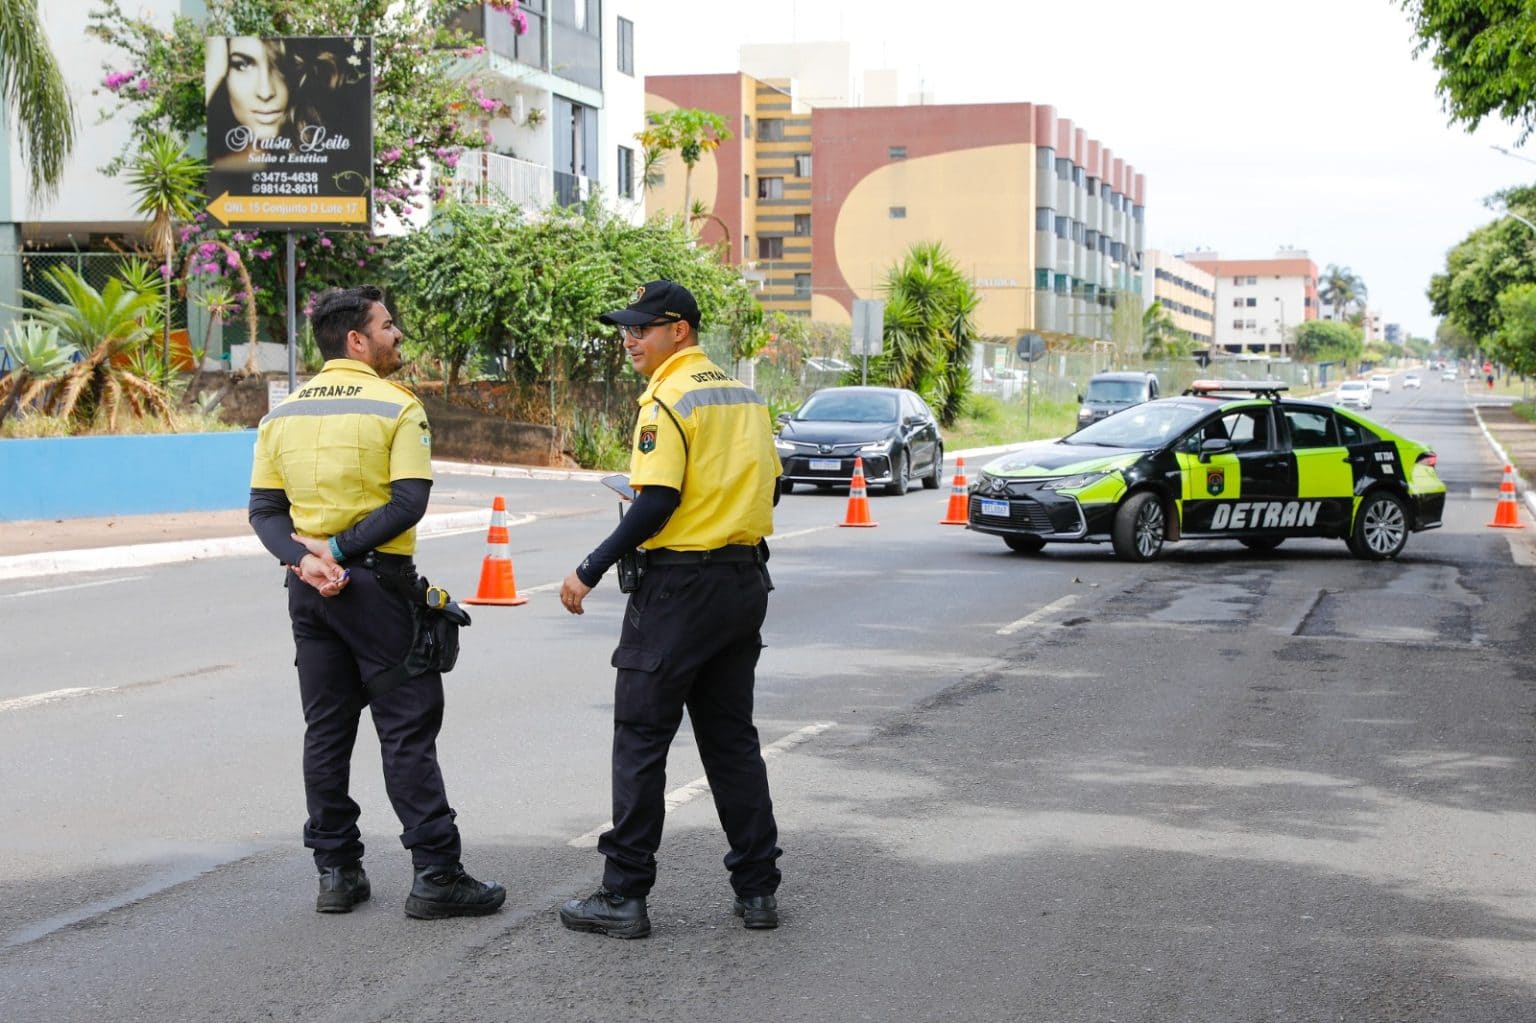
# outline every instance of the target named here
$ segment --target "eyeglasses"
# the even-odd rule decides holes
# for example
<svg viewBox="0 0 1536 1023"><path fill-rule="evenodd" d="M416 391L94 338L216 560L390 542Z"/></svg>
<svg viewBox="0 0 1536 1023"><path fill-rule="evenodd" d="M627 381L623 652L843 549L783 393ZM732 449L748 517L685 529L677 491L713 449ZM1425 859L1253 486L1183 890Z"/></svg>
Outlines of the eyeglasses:
<svg viewBox="0 0 1536 1023"><path fill-rule="evenodd" d="M637 340L641 339L645 333L654 327L674 323L679 321L671 319L663 319L640 325L618 325L621 338L626 335Z"/></svg>

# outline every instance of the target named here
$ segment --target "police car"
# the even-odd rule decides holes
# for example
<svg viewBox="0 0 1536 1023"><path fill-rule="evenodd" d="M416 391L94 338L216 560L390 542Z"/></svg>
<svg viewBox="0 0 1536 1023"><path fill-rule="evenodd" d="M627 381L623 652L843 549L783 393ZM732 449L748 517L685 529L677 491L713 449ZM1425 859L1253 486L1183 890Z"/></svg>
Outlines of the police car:
<svg viewBox="0 0 1536 1023"><path fill-rule="evenodd" d="M1286 385L1278 382L1198 381L1181 396L1147 401L1058 440L1029 444L985 466L969 491L968 529L1001 537L1010 549L1033 554L1049 542L1109 542L1124 561L1152 561L1166 542L1184 539L1231 539L1257 550L1273 550L1289 537L1342 538L1355 556L1373 560L1395 558L1411 533L1440 526L1445 497L1433 450L1343 408L1283 397Z"/></svg>

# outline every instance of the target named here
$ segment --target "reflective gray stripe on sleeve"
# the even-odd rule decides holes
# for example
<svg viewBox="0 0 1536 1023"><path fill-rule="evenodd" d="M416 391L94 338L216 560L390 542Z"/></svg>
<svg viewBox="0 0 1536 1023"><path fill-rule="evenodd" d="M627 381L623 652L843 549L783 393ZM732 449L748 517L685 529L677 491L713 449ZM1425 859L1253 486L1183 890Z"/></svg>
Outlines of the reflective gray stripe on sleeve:
<svg viewBox="0 0 1536 1023"><path fill-rule="evenodd" d="M717 406L736 405L765 405L764 400L751 388L743 386L735 387L714 387L697 389L685 393L672 408L679 417L687 417L695 407L707 405Z"/></svg>
<svg viewBox="0 0 1536 1023"><path fill-rule="evenodd" d="M381 400L354 398L337 399L302 399L285 403L268 413L260 422L264 423L274 418L290 416L319 416L353 414L358 415L371 415L393 420L398 417L406 406Z"/></svg>

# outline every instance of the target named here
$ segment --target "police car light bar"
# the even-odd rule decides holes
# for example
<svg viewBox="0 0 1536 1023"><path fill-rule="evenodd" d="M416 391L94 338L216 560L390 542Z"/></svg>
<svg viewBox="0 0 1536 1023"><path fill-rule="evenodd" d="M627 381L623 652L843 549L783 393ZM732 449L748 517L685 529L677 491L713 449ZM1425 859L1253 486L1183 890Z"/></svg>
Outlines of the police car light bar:
<svg viewBox="0 0 1536 1023"><path fill-rule="evenodd" d="M1196 380L1183 393L1187 395L1206 395L1220 393L1250 394L1259 397L1277 398L1280 393L1289 390L1289 385L1282 381L1273 380L1259 381L1237 380Z"/></svg>

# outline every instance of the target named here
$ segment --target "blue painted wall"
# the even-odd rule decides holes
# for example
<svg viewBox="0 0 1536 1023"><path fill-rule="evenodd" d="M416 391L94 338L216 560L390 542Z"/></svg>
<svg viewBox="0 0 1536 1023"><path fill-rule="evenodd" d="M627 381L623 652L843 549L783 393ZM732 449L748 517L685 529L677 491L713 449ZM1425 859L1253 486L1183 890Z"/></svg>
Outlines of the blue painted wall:
<svg viewBox="0 0 1536 1023"><path fill-rule="evenodd" d="M0 440L0 521L86 517L243 508L247 504L256 432L248 430L222 433Z"/></svg>

